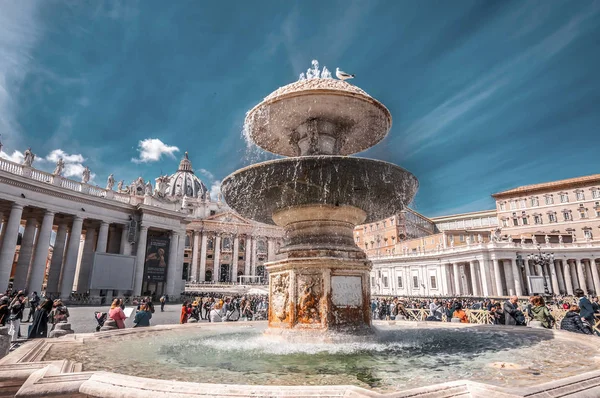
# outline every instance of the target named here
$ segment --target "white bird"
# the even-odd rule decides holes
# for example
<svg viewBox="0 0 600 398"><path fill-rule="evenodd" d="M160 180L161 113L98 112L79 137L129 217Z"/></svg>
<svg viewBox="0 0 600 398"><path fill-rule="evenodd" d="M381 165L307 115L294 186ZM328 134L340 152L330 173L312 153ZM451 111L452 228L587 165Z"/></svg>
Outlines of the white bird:
<svg viewBox="0 0 600 398"><path fill-rule="evenodd" d="M349 74L345 72L340 70L339 68L340 67L336 68L336 77L341 80L345 80L354 78L356 76L353 74Z"/></svg>

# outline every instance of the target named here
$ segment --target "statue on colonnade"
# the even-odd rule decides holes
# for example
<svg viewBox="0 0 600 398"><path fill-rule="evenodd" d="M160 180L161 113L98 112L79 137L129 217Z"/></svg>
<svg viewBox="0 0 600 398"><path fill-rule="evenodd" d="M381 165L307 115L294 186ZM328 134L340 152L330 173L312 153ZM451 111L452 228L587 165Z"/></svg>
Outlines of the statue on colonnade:
<svg viewBox="0 0 600 398"><path fill-rule="evenodd" d="M53 172L53 175L58 176L62 175L62 174L65 164L62 158L59 158L57 161L56 166Z"/></svg>
<svg viewBox="0 0 600 398"><path fill-rule="evenodd" d="M30 146L24 153L23 165L26 166L31 167L36 155L32 152Z"/></svg>

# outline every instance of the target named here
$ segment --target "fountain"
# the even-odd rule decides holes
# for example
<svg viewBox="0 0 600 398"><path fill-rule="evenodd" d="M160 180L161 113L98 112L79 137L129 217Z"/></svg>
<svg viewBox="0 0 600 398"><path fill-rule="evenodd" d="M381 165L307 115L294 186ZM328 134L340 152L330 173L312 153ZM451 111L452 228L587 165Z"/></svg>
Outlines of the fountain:
<svg viewBox="0 0 600 398"><path fill-rule="evenodd" d="M381 142L391 127L391 113L380 103L355 86L332 78L314 65L300 80L275 91L249 112L246 119L246 136L262 148L288 158L264 162L238 170L224 180L222 190L229 205L247 218L285 228L284 259L268 263L270 291L269 322L204 323L133 328L31 341L0 360L0 395L24 397L204 397L209 396L238 397L276 396L297 397L334 396L371 397L502 397L600 397L600 351L595 337L555 330L439 322L377 321L371 326L369 303L369 262L353 240L353 226L383 218L403 209L417 191L417 178L398 166L375 160L347 157Z"/></svg>
<svg viewBox="0 0 600 398"><path fill-rule="evenodd" d="M265 264L270 275L269 334L288 334L309 331L325 334L330 331L361 334L370 332L369 277L371 266L364 253L354 242L353 231L356 225L381 219L398 213L413 199L418 186L417 179L409 172L397 166L381 161L346 156L371 148L386 136L391 126L391 116L386 107L359 88L344 81L319 77L318 68L310 77L277 89L247 113L246 136L263 149L276 154L291 157L257 164L241 169L224 179L221 189L229 206L245 217L259 222L279 225L285 229L285 244L280 250L286 258Z"/></svg>

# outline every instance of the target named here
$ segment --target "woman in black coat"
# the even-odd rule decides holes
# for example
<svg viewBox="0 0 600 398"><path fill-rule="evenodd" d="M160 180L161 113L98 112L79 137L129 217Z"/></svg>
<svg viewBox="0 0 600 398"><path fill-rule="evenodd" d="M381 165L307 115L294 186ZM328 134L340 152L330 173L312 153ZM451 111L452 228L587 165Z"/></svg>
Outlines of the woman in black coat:
<svg viewBox="0 0 600 398"><path fill-rule="evenodd" d="M37 307L33 317L33 321L29 329L28 339L39 338L46 338L47 336L49 315L52 310L53 304L53 300L45 300L41 305Z"/></svg>
<svg viewBox="0 0 600 398"><path fill-rule="evenodd" d="M592 333L591 328L587 325L582 322L581 317L579 313L579 307L576 305L572 305L561 322L561 329L572 332L591 335Z"/></svg>

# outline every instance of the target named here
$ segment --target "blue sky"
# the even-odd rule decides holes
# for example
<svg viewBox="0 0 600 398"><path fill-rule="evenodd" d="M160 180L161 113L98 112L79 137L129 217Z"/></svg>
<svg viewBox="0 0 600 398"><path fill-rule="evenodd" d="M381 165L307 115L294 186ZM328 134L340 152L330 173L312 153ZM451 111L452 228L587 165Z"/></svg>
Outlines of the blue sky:
<svg viewBox="0 0 600 398"><path fill-rule="evenodd" d="M30 145L39 158L34 165L51 171L58 155L68 160L67 173L77 178L84 164L91 168L96 183L103 186L109 173L128 182L140 175L146 179L175 171L183 152L187 150L197 172L209 187L239 167L268 158L256 151L248 151L241 135L245 112L278 87L292 82L316 59L333 71L337 67L357 75L353 82L386 105L394 117L392 131L381 144L359 155L389 161L411 170L421 182L413 208L429 216L494 208L489 194L520 185L599 173L600 105L600 2L588 1L338 1L256 1L252 2L150 1L0 1L0 129L5 157L15 158Z"/></svg>

